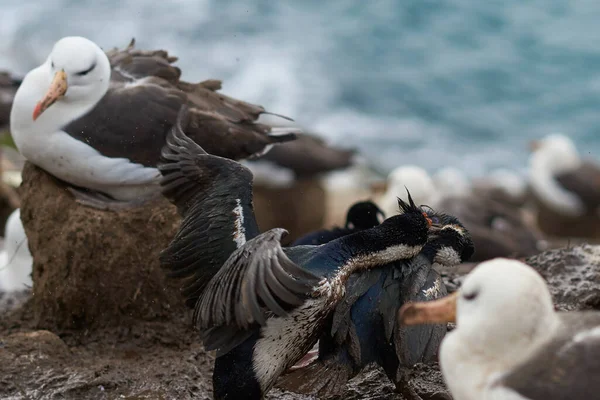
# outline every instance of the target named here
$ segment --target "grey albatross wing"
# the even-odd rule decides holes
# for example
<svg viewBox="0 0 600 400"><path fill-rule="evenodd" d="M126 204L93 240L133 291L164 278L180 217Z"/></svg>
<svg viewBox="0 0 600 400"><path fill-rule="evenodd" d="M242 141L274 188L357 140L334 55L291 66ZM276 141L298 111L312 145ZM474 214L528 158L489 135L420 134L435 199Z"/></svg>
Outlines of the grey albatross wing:
<svg viewBox="0 0 600 400"><path fill-rule="evenodd" d="M111 65L111 83L106 94L91 111L67 125L63 130L75 138L88 144L105 156L113 158L125 158L148 167L154 167L159 162L161 149L165 142L166 135L175 122L180 108L186 104L189 108L189 122L184 128L188 136L201 145L208 153L236 160L262 154L274 144L294 140L296 136L288 130L275 128L256 122L259 116L266 112L264 108L229 97L217 92L221 86L219 81L211 80L193 84L180 80L181 70L171 64L177 58L169 56L166 51L136 51L131 44L127 49L107 52Z"/></svg>
<svg viewBox="0 0 600 400"><path fill-rule="evenodd" d="M576 194L586 207L588 211L594 212L600 205L600 168L595 164L589 161L584 161L580 167L576 170L556 175L555 178L559 184L567 190Z"/></svg>
<svg viewBox="0 0 600 400"><path fill-rule="evenodd" d="M293 171L298 178L311 177L318 174L346 168L352 166L353 158L356 153L355 149L340 149L330 146L317 136L304 133L295 140L273 148L258 159L269 161L281 167L287 168Z"/></svg>
<svg viewBox="0 0 600 400"><path fill-rule="evenodd" d="M525 363L512 371L496 384L517 393L527 400L554 400L595 399L600 398L600 318L599 312L585 312L559 313L562 325L557 335Z"/></svg>

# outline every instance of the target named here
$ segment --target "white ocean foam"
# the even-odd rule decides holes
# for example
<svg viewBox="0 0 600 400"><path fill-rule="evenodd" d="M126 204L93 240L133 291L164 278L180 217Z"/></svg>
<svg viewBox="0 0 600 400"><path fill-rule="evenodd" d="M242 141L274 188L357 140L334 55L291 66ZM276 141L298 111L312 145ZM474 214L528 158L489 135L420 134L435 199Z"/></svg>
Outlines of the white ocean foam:
<svg viewBox="0 0 600 400"><path fill-rule="evenodd" d="M600 153L597 112L600 107L600 61L595 44L600 37L596 24L600 3L591 0L575 3L536 1L525 4L515 1L491 4L461 0L439 3L384 0L357 3L312 1L286 2L203 0L126 1L3 0L0 9L0 67L21 74L43 61L55 41L65 35L85 35L105 48L122 47L134 36L140 48L166 48L176 56L187 80L224 79L224 93L265 106L268 110L290 116L307 129L319 130L336 144L358 147L379 166L388 170L402 163L416 163L432 171L448 165L464 169L471 177L501 166L521 170L526 166L528 141L554 130L565 131L592 155Z"/></svg>

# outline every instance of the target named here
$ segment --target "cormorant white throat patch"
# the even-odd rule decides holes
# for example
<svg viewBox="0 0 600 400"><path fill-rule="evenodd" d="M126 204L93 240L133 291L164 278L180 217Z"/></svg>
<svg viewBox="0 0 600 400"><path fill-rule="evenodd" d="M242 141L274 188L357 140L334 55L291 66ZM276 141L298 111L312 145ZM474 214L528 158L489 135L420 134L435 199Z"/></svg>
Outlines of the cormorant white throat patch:
<svg viewBox="0 0 600 400"><path fill-rule="evenodd" d="M236 206L232 211L235 218L234 222L234 226L233 239L238 248L242 247L246 242L245 231L244 225L243 227L244 219L243 210L240 199L236 199Z"/></svg>

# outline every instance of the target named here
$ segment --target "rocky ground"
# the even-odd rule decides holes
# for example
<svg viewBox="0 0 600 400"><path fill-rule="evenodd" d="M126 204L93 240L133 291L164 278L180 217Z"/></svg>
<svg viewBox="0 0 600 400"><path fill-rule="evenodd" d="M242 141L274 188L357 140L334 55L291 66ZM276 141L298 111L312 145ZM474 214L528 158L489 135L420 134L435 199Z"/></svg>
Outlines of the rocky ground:
<svg viewBox="0 0 600 400"><path fill-rule="evenodd" d="M28 399L44 400L57 399L154 399L158 400L175 399L211 399L211 380L213 355L204 351L196 332L189 328L189 316L183 316L180 320L145 322L141 321L132 325L100 329L94 332L78 331L65 331L55 334L46 330L37 330L33 325L32 301L28 301L24 306L3 314L0 324L0 397L7 400ZM378 368L371 368L349 382L345 399L403 399L400 395L394 393L394 387ZM420 365L414 371L413 382L418 392L427 393L444 392L441 375L435 366ZM269 393L268 399L310 399L314 397L283 391L276 388ZM440 399L444 397L423 397Z"/></svg>
<svg viewBox="0 0 600 400"><path fill-rule="evenodd" d="M204 351L197 335L189 326L189 315L182 315L167 320L141 321L115 327L106 327L92 331L63 329L55 334L45 330L36 330L32 308L34 301L28 300L21 307L17 305L30 295L27 291L14 296L0 295L0 304L3 308L0 321L0 398L13 400L20 399L161 399L211 399L211 374L213 355ZM558 309L575 310L598 308L600 296L600 246L585 245L566 249L549 251L528 259L528 263L538 270L548 281ZM378 368L370 368L349 382L345 399L403 399ZM441 375L436 366L419 365L414 369L413 383L424 399L440 399L449 398L444 388ZM443 271L448 286L453 289L460 285L463 274L471 270L474 264L465 264L452 271ZM282 391L276 388L269 393L268 399L309 399L313 397Z"/></svg>
<svg viewBox="0 0 600 400"><path fill-rule="evenodd" d="M191 328L189 311L184 309L178 283L165 278L158 261L159 254L173 236L179 223L175 208L164 201L154 202L133 211L107 212L79 206L58 180L26 163L20 190L22 219L34 260L32 275L35 291L0 296L0 398L13 400L88 399L212 399L211 375L214 356L204 351L197 333ZM388 380L378 369L369 369L348 384L347 399L402 399ZM419 392L430 394L444 391L441 374L433 366L420 366L414 370L414 384ZM268 394L269 399L305 399L311 397L275 389Z"/></svg>
<svg viewBox="0 0 600 400"><path fill-rule="evenodd" d="M167 204L152 204L136 212L108 213L78 206L60 184L36 168L26 166L20 191L22 196L22 218L35 259L33 270L35 294L28 290L12 294L0 293L0 398L8 400L167 399L212 399L212 354L204 351L197 333L190 326L190 313L182 307L178 286L173 283L165 284L164 274L158 263L159 252L168 243L179 223L175 210ZM548 251L526 260L548 280L558 310L600 309L600 246L583 245ZM404 399L380 370L372 366L348 383L344 399ZM416 365L411 382L424 400L450 400L437 365ZM441 271L450 292L457 289L474 264L465 264L455 268ZM275 388L268 394L267 399L308 399L312 397Z"/></svg>

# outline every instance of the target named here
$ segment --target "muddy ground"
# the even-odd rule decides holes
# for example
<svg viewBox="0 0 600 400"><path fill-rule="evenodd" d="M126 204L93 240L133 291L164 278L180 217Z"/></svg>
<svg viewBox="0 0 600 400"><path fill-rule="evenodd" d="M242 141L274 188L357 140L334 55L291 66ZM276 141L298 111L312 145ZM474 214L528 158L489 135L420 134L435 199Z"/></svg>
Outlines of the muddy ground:
<svg viewBox="0 0 600 400"><path fill-rule="evenodd" d="M158 262L159 251L170 241L179 223L176 211L166 203L151 204L134 212L107 213L78 206L60 184L37 168L26 166L23 172L21 215L34 257L33 276L35 292L25 291L12 295L0 294L0 400L170 399L212 399L212 354L204 351L198 335L191 327L189 311L185 310L176 283L166 280ZM579 246L563 250L550 251L527 260L549 280L558 308L570 310L596 308L600 305L600 247ZM370 368L349 382L344 399L403 399L379 369ZM414 370L412 383L424 400L450 399L436 365L417 365ZM472 269L473 263L442 271L450 292L459 287L463 275ZM276 389L269 392L268 399L308 399L312 397Z"/></svg>
<svg viewBox="0 0 600 400"><path fill-rule="evenodd" d="M107 212L78 205L61 183L27 162L22 172L23 182L19 190L22 199L21 216L34 259L33 272L34 294L21 293L17 296L0 296L0 399L48 400L53 399L178 399L212 399L212 373L213 355L204 351L198 335L190 326L189 310L184 308L179 283L166 278L159 264L159 252L167 246L180 223L175 209L163 199L131 211ZM345 399L401 399L385 376L377 369L366 371L350 382ZM444 391L440 373L433 367L421 366L415 369L414 383L418 392L433 393ZM301 399L310 397L275 390L267 397L273 399Z"/></svg>
<svg viewBox="0 0 600 400"><path fill-rule="evenodd" d="M90 399L211 399L211 378L213 355L204 351L197 335L189 326L189 315L182 315L169 320L139 321L123 326L102 328L92 332L77 330L63 330L56 334L35 328L31 300L22 303L30 294L24 291L17 296L0 295L0 306L4 307L0 325L0 398L9 400ZM598 308L600 293L600 246L578 246L568 249L549 251L526 260L547 278L558 309L572 310ZM378 368L369 368L351 381L344 399L403 399ZM425 399L437 399L450 398L445 391L440 373L436 366L417 365L414 372L413 383ZM472 269L474 264L466 264L451 271L443 271L449 287L459 287L463 274ZM313 397L273 389L268 395L268 399L309 399ZM6 313L6 307L13 308Z"/></svg>
<svg viewBox="0 0 600 400"><path fill-rule="evenodd" d="M93 399L181 399L212 399L211 379L213 355L204 351L197 333L189 328L189 316L169 321L139 322L126 326L101 329L94 332L78 331L62 331L57 335L46 330L36 330L33 324L32 302L28 301L23 306L5 314L0 323L0 398L8 400ZM345 399L401 399L383 373L376 368L371 368L358 376L349 383ZM419 392L430 393L444 391L441 375L435 366L422 366L415 367L414 384ZM306 399L315 398L274 389L268 395L268 399Z"/></svg>

